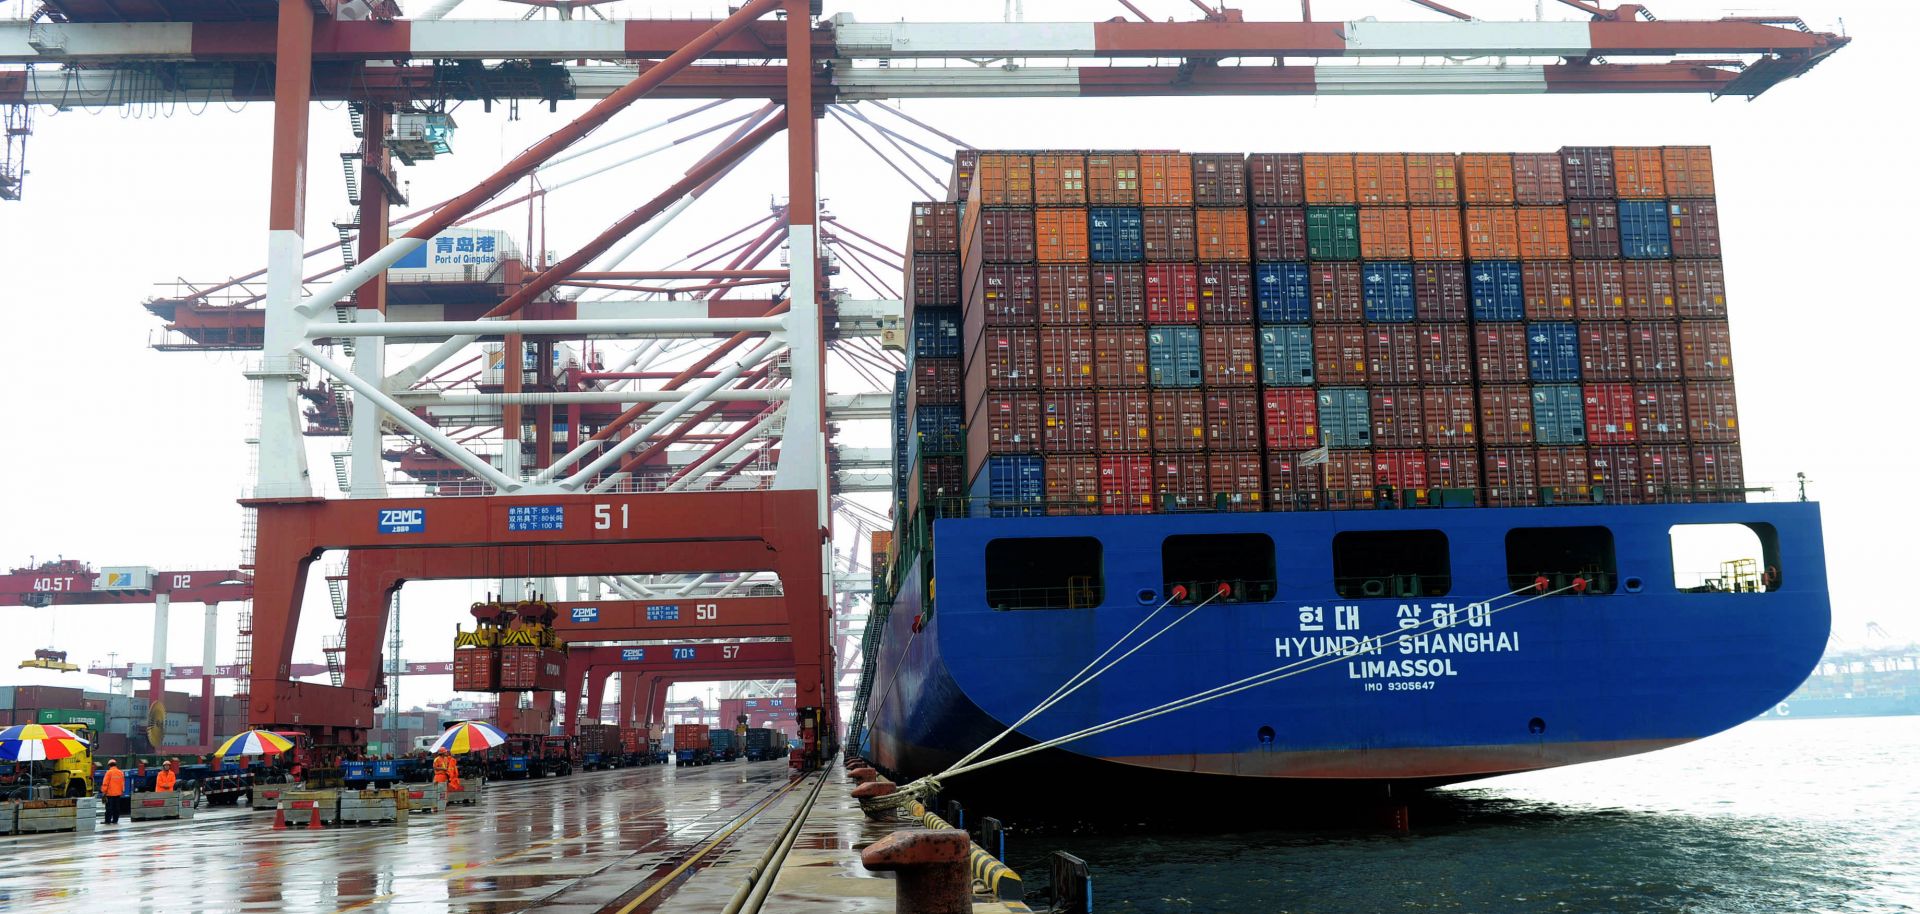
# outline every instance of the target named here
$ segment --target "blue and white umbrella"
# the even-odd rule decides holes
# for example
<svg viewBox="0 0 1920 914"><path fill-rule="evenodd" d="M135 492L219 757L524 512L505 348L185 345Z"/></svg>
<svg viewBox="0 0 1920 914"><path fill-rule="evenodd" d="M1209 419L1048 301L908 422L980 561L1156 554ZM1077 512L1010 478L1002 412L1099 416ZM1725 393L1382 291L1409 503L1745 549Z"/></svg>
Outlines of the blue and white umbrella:
<svg viewBox="0 0 1920 914"><path fill-rule="evenodd" d="M443 750L458 754L489 749L505 743L508 736L495 725L477 721L463 721L451 725L429 748L436 753Z"/></svg>

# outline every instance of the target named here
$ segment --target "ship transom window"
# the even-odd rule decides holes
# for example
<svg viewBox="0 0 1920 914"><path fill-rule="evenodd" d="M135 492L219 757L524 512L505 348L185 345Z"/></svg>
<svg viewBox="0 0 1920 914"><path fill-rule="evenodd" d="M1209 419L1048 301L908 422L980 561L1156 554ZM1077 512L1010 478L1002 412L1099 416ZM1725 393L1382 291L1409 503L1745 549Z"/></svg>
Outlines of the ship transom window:
<svg viewBox="0 0 1920 914"><path fill-rule="evenodd" d="M1538 578L1547 578L1550 591L1565 591L1559 595L1577 595L1576 591L1565 590L1577 578L1587 579L1586 593L1613 593L1616 586L1617 572L1614 542L1610 529L1598 526L1514 528L1507 534L1505 543L1510 587L1516 590L1533 587Z"/></svg>
<svg viewBox="0 0 1920 914"><path fill-rule="evenodd" d="M1197 534L1170 536L1163 541L1162 551L1163 593L1172 597L1175 586L1184 586L1189 594L1184 603L1198 602L1215 593L1221 584L1228 585L1228 592L1214 602L1268 602L1277 592L1274 543L1269 536L1262 534Z"/></svg>
<svg viewBox="0 0 1920 914"><path fill-rule="evenodd" d="M1337 534L1333 541L1335 590L1339 596L1350 598L1444 596L1452 589L1449 545L1445 534L1437 530L1395 530L1391 531L1348 531Z"/></svg>
<svg viewBox="0 0 1920 914"><path fill-rule="evenodd" d="M1097 607L1104 599L1104 582L1101 540L1090 537L1040 537L1036 538L1003 538L990 541L985 548L985 596L987 604L995 610L1073 609Z"/></svg>
<svg viewBox="0 0 1920 914"><path fill-rule="evenodd" d="M1688 593L1761 593L1777 590L1782 584L1777 530L1770 524L1727 523L1723 524L1684 524L1671 527L1669 533L1676 589Z"/></svg>

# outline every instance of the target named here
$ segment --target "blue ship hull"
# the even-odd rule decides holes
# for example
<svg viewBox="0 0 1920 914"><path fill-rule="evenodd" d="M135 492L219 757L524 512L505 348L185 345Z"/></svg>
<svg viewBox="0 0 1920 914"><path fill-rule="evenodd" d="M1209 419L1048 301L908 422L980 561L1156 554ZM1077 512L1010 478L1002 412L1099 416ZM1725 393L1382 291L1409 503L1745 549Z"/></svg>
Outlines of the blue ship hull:
<svg viewBox="0 0 1920 914"><path fill-rule="evenodd" d="M947 792L1013 805L1085 790L1129 790L1128 798L1194 803L1212 792L1274 791L1297 798L1363 796L1634 754L1699 739L1769 712L1808 676L1828 639L1829 611L1819 513L1812 503L1782 503L1351 511L1339 512L942 519L934 523L932 561L904 571L877 656L864 752L897 779L937 773L1026 713L1163 601L1162 544L1171 535L1259 533L1276 545L1271 599L1210 604L1009 737L991 755L1056 737L1317 655L1330 665L946 781ZM1100 540L1101 594L1092 608L996 609L988 603L987 547L995 539L1088 536ZM1332 542L1343 531L1436 530L1446 535L1452 583L1441 596L1346 598L1336 592ZM1613 593L1545 597L1518 606L1508 566L1510 533L1556 527L1605 527L1612 533ZM1669 531L1676 524L1745 524L1760 534L1774 579L1764 592L1686 592L1676 587ZM1356 652L1357 638L1392 634L1438 610L1451 624L1426 638ZM1129 645L1191 607L1168 606ZM1489 614L1470 604L1513 607Z"/></svg>

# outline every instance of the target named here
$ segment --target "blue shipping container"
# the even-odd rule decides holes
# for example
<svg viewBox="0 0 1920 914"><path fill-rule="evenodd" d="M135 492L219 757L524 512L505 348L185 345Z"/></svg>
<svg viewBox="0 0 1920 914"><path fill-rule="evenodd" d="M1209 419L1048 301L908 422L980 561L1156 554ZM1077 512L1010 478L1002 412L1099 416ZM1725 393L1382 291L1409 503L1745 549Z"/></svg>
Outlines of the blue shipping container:
<svg viewBox="0 0 1920 914"><path fill-rule="evenodd" d="M1013 516L1041 516L1045 514L1045 483L1044 460L1038 456L997 456L987 458L969 492L972 516L1008 517Z"/></svg>
<svg viewBox="0 0 1920 914"><path fill-rule="evenodd" d="M1415 318L1414 273L1411 262L1369 262L1362 265L1364 317L1368 322L1389 323L1412 322Z"/></svg>
<svg viewBox="0 0 1920 914"><path fill-rule="evenodd" d="M1150 379L1150 386L1172 388L1193 388L1202 386L1203 366L1200 329L1194 326L1156 326L1147 328Z"/></svg>
<svg viewBox="0 0 1920 914"><path fill-rule="evenodd" d="M1585 440L1585 418L1583 390L1579 385L1540 385L1532 389L1532 407L1536 439L1539 444L1553 446L1582 444Z"/></svg>
<svg viewBox="0 0 1920 914"><path fill-rule="evenodd" d="M1527 324L1528 363L1531 380L1538 382L1578 382L1581 378L1581 364L1578 331L1573 322L1541 322Z"/></svg>
<svg viewBox="0 0 1920 914"><path fill-rule="evenodd" d="M1618 203L1622 256L1627 259L1646 260L1669 259L1672 255L1669 217L1667 203L1662 200L1623 200Z"/></svg>
<svg viewBox="0 0 1920 914"><path fill-rule="evenodd" d="M1261 328L1259 332L1260 342L1261 383L1268 386L1287 387L1305 387L1314 384L1315 367L1311 328L1304 326L1275 326Z"/></svg>
<svg viewBox="0 0 1920 914"><path fill-rule="evenodd" d="M1319 420L1321 424L1323 443L1332 448L1365 448L1370 446L1372 426L1370 412L1370 394L1366 388L1325 388L1320 391L1317 399Z"/></svg>
<svg viewBox="0 0 1920 914"><path fill-rule="evenodd" d="M1121 207L1095 207L1088 210L1090 259L1094 262L1108 263L1117 262L1137 262L1144 260L1144 241L1142 212L1139 208Z"/></svg>
<svg viewBox="0 0 1920 914"><path fill-rule="evenodd" d="M1262 323L1306 323L1312 318L1312 303L1309 267L1304 263L1260 263L1254 267L1255 294L1258 311L1258 320Z"/></svg>
<svg viewBox="0 0 1920 914"><path fill-rule="evenodd" d="M1473 318L1480 321L1521 321L1526 316L1521 264L1516 261L1478 261L1470 265L1469 282Z"/></svg>
<svg viewBox="0 0 1920 914"><path fill-rule="evenodd" d="M916 357L955 358L965 355L961 350L961 318L959 308L926 308L915 309L912 329L913 339L913 353Z"/></svg>
<svg viewBox="0 0 1920 914"><path fill-rule="evenodd" d="M910 467L920 455L959 454L965 450L963 406L957 405L920 405L914 413L915 435L910 444Z"/></svg>

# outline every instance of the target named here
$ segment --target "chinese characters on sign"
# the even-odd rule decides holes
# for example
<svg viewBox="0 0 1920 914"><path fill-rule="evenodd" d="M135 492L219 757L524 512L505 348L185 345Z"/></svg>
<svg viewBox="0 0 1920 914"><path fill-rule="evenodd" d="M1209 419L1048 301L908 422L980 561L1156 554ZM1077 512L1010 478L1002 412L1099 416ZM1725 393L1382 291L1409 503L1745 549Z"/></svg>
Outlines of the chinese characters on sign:
<svg viewBox="0 0 1920 914"><path fill-rule="evenodd" d="M508 531L556 531L564 528L564 505L541 505L539 506L515 506L509 508L508 523Z"/></svg>

